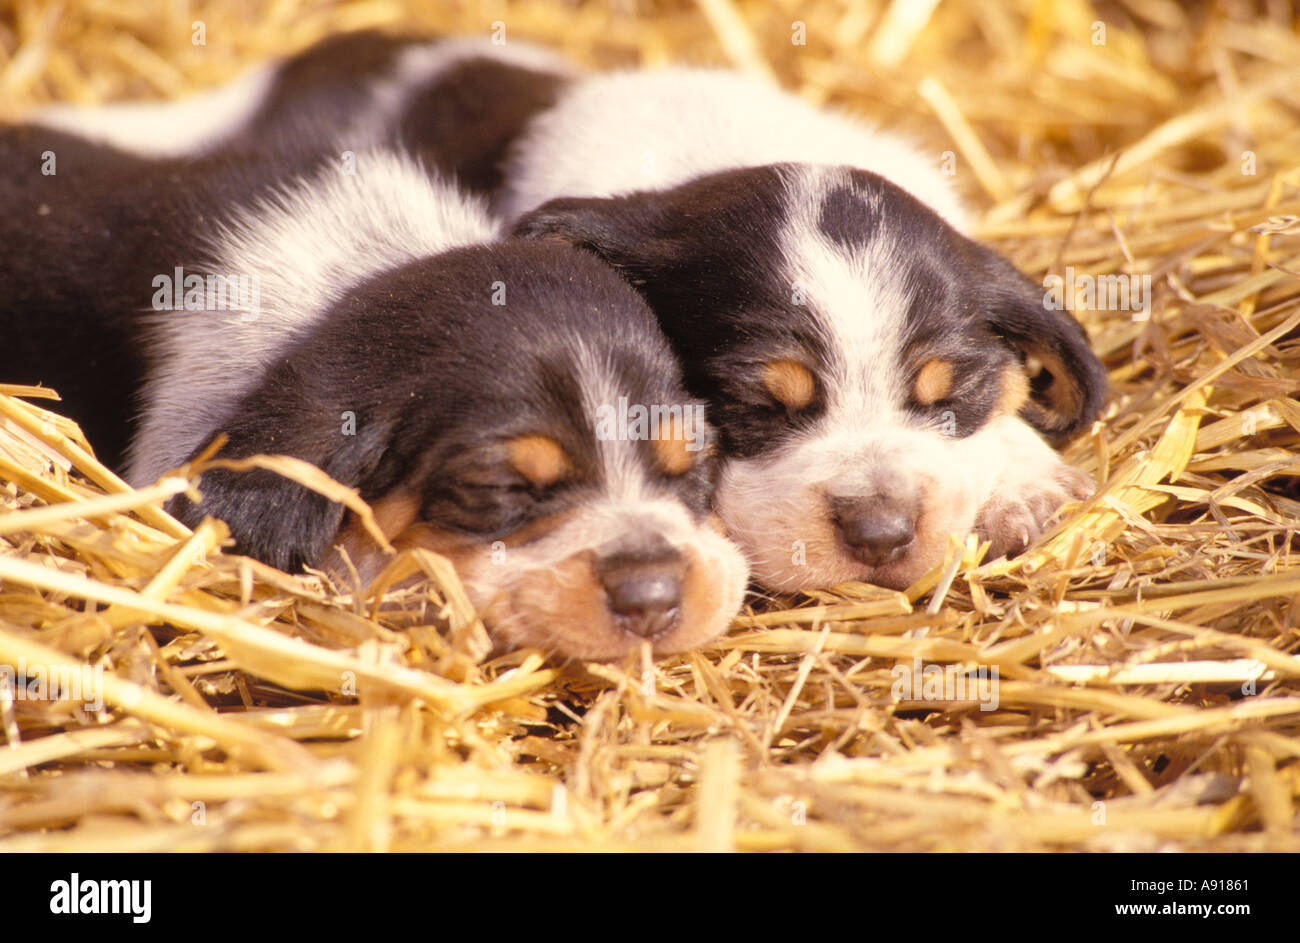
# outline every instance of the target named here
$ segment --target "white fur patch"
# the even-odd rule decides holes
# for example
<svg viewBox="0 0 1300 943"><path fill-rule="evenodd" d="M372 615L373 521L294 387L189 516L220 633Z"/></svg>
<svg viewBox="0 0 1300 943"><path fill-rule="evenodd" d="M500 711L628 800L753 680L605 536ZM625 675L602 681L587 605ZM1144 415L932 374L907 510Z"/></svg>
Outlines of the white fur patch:
<svg viewBox="0 0 1300 943"><path fill-rule="evenodd" d="M386 151L358 153L355 176L328 167L309 180L298 180L237 211L209 234L208 272L254 277L259 287L260 310L174 311L156 313L148 328L159 368L144 386L144 419L130 451L128 481L142 486L187 459L194 450L212 436L277 355L357 283L377 273L463 245L487 242L498 237L498 228L478 201L464 196L405 155Z"/></svg>
<svg viewBox="0 0 1300 943"><path fill-rule="evenodd" d="M61 131L145 157L162 158L204 153L243 127L262 105L274 84L279 66L264 66L209 91L173 101L116 103L94 106L53 105L39 110L31 119L33 124Z"/></svg>
<svg viewBox="0 0 1300 943"><path fill-rule="evenodd" d="M566 90L555 107L536 117L514 149L499 207L509 221L556 197L606 197L643 189L665 189L706 174L729 169L783 162L848 165L878 173L916 196L960 229L966 226L966 215L947 178L938 170L938 155L930 155L898 136L875 130L850 118L817 109L792 94L732 72L682 67L653 72L631 71L587 77Z"/></svg>
<svg viewBox="0 0 1300 943"><path fill-rule="evenodd" d="M636 453L638 443L625 439L613 438L603 439L596 435L602 477L606 485L606 494L615 501L635 502L647 496L650 490L645 465ZM620 384L608 359L584 343L578 342L575 351L575 359L583 403L583 412L594 430L597 416L602 408L618 403L620 396L626 396L627 392Z"/></svg>

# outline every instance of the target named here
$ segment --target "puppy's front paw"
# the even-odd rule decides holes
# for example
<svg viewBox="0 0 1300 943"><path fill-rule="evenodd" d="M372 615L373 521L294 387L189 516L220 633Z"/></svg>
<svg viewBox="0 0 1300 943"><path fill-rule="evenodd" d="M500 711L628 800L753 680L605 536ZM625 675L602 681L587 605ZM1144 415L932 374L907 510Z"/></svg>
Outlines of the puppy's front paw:
<svg viewBox="0 0 1300 943"><path fill-rule="evenodd" d="M1064 463L1053 455L1051 462L1034 462L1021 469L1008 468L986 500L978 515L976 529L981 539L990 541L991 545L986 559L1017 555L1028 547L1055 519L1060 508L1068 502L1086 498L1092 494L1095 486L1089 475Z"/></svg>

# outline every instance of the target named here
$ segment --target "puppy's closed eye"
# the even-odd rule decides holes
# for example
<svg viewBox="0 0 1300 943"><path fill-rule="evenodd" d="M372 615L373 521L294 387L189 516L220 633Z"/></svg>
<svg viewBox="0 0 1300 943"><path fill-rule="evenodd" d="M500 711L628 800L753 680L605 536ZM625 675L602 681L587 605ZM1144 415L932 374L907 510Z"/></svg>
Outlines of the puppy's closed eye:
<svg viewBox="0 0 1300 943"><path fill-rule="evenodd" d="M457 488L477 494L490 495L495 493L528 492L533 490L532 484L526 479L506 469L492 469L467 473L456 478L453 483Z"/></svg>
<svg viewBox="0 0 1300 943"><path fill-rule="evenodd" d="M503 462L498 465L475 465L447 476L426 491L420 514L421 520L440 521L464 532L488 535L508 531L536 515L543 498L538 488Z"/></svg>

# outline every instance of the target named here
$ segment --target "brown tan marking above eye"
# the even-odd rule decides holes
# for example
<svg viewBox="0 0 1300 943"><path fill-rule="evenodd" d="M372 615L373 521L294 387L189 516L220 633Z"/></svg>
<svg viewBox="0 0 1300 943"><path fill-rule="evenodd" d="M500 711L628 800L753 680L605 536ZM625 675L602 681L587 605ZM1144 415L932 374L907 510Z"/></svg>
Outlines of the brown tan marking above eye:
<svg viewBox="0 0 1300 943"><path fill-rule="evenodd" d="M691 444L686 441L682 421L675 416L660 424L658 431L658 438L651 441L651 449L656 466L665 474L675 476L685 473L693 466L698 452L687 448Z"/></svg>
<svg viewBox="0 0 1300 943"><path fill-rule="evenodd" d="M791 360L775 360L763 366L762 380L765 388L775 399L789 409L796 410L806 407L812 400L815 394L815 381L810 371L801 364Z"/></svg>
<svg viewBox="0 0 1300 943"><path fill-rule="evenodd" d="M535 486L546 487L572 475L573 468L567 455L559 444L549 437L541 435L525 435L514 438L506 443L509 462L522 476Z"/></svg>
<svg viewBox="0 0 1300 943"><path fill-rule="evenodd" d="M914 395L917 402L923 405L930 405L948 396L952 390L954 377L952 364L946 360L934 359L924 364L918 374L914 384Z"/></svg>

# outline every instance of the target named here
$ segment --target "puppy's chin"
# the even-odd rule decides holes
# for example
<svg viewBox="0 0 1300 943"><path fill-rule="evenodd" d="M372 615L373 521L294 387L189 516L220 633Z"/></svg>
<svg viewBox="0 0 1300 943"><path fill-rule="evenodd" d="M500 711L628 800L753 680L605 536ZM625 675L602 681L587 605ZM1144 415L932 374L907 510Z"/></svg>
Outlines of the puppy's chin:
<svg viewBox="0 0 1300 943"><path fill-rule="evenodd" d="M694 649L723 633L740 608L749 572L740 551L709 524L691 520L682 507L669 505L666 513L635 516L619 525L619 513L606 508L582 508L548 520L543 519L497 542L485 542L462 534L450 533L392 512L400 501L376 503L376 516L395 548L400 551L421 547L449 558L499 649L531 646L559 657L601 661L621 659L649 642L656 657ZM628 630L609 607L606 591L599 577L599 561L603 553L618 546L618 535L648 533L660 537L681 556L681 600L676 616L650 637ZM339 541L367 585L390 561L354 522L341 533ZM324 566L333 572L347 572L337 551Z"/></svg>
<svg viewBox="0 0 1300 943"><path fill-rule="evenodd" d="M912 541L899 559L876 567L852 556L833 518L825 482L808 480L797 454L783 459L732 461L724 473L715 499L720 517L729 535L740 547L750 565L753 578L768 589L783 592L823 589L848 581L861 581L892 589L906 588L943 560L950 534L964 535L972 529L978 507L978 487L954 470L944 474L944 462L904 470L919 499L919 512Z"/></svg>

